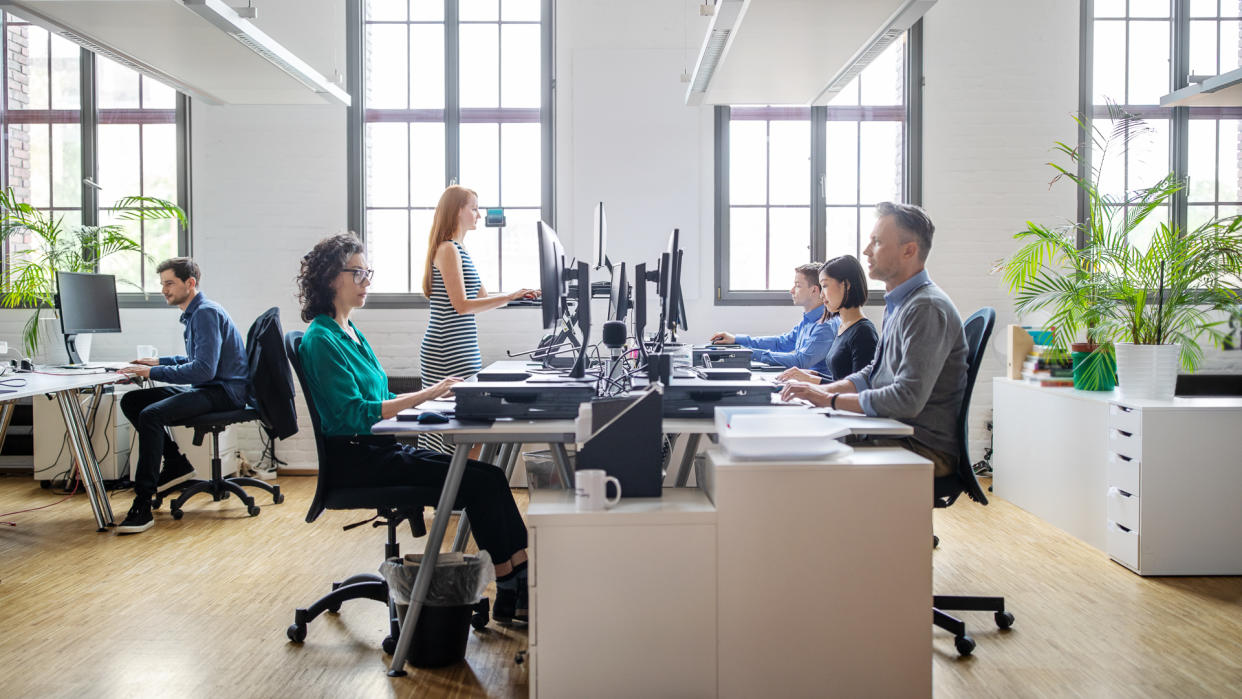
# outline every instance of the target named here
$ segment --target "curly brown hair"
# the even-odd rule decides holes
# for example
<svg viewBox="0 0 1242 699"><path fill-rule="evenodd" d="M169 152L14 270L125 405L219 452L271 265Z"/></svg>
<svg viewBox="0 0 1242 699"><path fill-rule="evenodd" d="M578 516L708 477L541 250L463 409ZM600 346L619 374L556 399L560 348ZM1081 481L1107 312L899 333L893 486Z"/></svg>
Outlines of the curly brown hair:
<svg viewBox="0 0 1242 699"><path fill-rule="evenodd" d="M341 273L350 257L356 254L365 252L363 244L356 234L350 232L331 236L321 240L302 258L300 272L297 278L298 290L297 296L301 304L301 319L308 323L321 314L332 315L335 310L334 301L335 293L331 285L337 275Z"/></svg>

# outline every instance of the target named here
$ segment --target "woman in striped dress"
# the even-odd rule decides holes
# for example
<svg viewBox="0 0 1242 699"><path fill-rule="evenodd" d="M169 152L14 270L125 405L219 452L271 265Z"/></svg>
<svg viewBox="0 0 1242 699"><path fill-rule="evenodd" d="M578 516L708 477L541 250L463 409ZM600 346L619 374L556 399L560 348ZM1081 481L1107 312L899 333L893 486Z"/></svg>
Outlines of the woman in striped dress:
<svg viewBox="0 0 1242 699"><path fill-rule="evenodd" d="M436 209L430 234L422 289L430 302L430 320L422 342L420 357L422 384L430 387L446 377L469 377L482 369L482 361L475 314L503 306L512 300L537 296L536 290L523 289L507 294L488 294L463 243L466 233L476 228L480 217L476 192L459 185L451 185L443 192ZM419 439L421 447L451 454L453 449L438 435L427 435Z"/></svg>

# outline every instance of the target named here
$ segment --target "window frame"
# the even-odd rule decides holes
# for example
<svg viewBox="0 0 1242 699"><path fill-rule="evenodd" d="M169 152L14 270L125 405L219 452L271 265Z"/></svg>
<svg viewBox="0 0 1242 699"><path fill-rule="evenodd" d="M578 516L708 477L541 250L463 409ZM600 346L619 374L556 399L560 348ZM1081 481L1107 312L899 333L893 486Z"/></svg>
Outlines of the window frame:
<svg viewBox="0 0 1242 699"><path fill-rule="evenodd" d="M80 173L83 178L98 179L98 126L100 122L97 95L95 53L79 46L79 119L81 150L80 157ZM176 153L177 205L185 212L187 223L192 223L191 192L190 98L178 91L174 110L174 121L176 129ZM6 12L0 19L0 51L4 52L0 64L3 68L0 86L4 91L0 98L0 141L4 144L0 149L0 186L9 186L8 126L16 121L31 123L54 123L59 110L52 108L45 110L22 110L33 112L43 111L48 113L49 121L27 121L28 117L10 118L14 112L7 109L8 89L8 16ZM157 292L118 291L118 305L122 308L162 308L168 305ZM98 190L83 183L79 208L82 225L98 225L100 209ZM191 256L192 240L189 227L177 224L177 248L179 256ZM134 124L168 123L166 115L154 116L149 120L143 116L144 112L165 112L169 110L126 109L135 119ZM19 25L38 26L23 20ZM4 252L0 249L0 264Z"/></svg>
<svg viewBox="0 0 1242 699"><path fill-rule="evenodd" d="M347 225L367 244L366 155L365 131L367 126L365 96L366 0L355 0L346 4L347 89L353 98L347 114ZM555 228L555 122L556 77L555 72L555 0L540 0L540 32L541 94L539 112L541 128L541 192L540 217ZM459 62L459 17L457 0L444 0L445 94L444 113L445 139L445 182L454 182L460 170L460 126L463 121L458 88ZM367 306L375 308L428 308L429 301L421 292L404 292L372 293ZM417 243L411 235L411 245Z"/></svg>
<svg viewBox="0 0 1242 699"><path fill-rule="evenodd" d="M717 306L788 306L788 292L777 290L732 290L729 286L729 247L728 242L730 219L729 182L729 140L730 106L716 106L714 110L714 205L715 291L713 303ZM904 89L903 198L906 203L922 205L922 150L923 24L921 19L907 31L904 61ZM823 186L826 175L824 132L828 121L828 106L812 106L811 111L810 165L811 169L810 230L810 260L822 260L826 253L826 225L825 216L828 206ZM870 294L867 306L883 305L882 294ZM875 107L839 107L843 110L859 110L864 116Z"/></svg>
<svg viewBox="0 0 1242 699"><path fill-rule="evenodd" d="M1242 119L1242 107L1164 107L1157 105L1140 105L1118 104L1122 109L1143 119L1154 118L1169 121L1169 171L1182 181L1188 181L1190 120L1216 121L1217 126L1217 160L1219 161L1219 120L1224 119ZM1092 126L1097 118L1109 118L1108 106L1094 104L1094 38L1096 17L1094 0L1080 0L1079 115L1085 115L1087 124ZM1192 18L1189 0L1170 0L1170 70L1168 91L1172 92L1188 86L1190 75L1190 31ZM1171 197L1169 223L1185 231L1190 206L1188 189L1184 188ZM1089 177L1092 160L1092 145L1088 133L1080 129L1077 146L1082 156L1079 161L1078 176ZM1219 163L1217 161L1215 190L1217 194L1214 201L1197 201L1192 206L1210 206L1217 212L1221 206L1231 206L1239 203L1219 201ZM1089 217L1089 203L1086 195L1080 188L1077 194L1077 220L1082 225ZM1079 248L1086 246L1085 233L1080 226L1076 242ZM1103 18L1110 21L1133 22L1127 8L1126 16ZM1130 59L1127 51L1125 66L1127 92ZM1128 170L1123 176L1123 182L1128 183ZM1219 23L1224 20L1217 16L1219 41ZM1220 61L1218 45L1217 66Z"/></svg>

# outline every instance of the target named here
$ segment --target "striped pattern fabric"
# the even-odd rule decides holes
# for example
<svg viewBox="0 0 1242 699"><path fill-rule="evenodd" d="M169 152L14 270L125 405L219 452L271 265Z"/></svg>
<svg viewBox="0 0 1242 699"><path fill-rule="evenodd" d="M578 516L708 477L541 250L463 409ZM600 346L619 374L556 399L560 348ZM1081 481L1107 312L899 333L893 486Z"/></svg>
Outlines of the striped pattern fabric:
<svg viewBox="0 0 1242 699"><path fill-rule="evenodd" d="M432 291L430 297L430 320L422 341L420 356L422 384L425 389L449 376L468 377L480 371L482 367L481 351L479 347L476 316L472 314L459 315L451 305L440 270L432 265ZM462 274L467 299L476 299L482 284L469 254L461 244L450 240L457 247L461 260ZM450 454L455 450L438 435L424 435L419 438L419 447Z"/></svg>

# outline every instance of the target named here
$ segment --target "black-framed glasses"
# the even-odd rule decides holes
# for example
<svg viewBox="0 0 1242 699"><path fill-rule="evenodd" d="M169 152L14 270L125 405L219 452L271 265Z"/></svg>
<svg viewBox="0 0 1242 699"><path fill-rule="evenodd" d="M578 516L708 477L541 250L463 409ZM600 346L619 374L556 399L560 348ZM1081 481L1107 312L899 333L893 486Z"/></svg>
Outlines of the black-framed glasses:
<svg viewBox="0 0 1242 699"><path fill-rule="evenodd" d="M374 275L374 269L366 268L346 268L340 271L347 272L352 273L355 284L361 285L364 281L368 281L372 279Z"/></svg>

